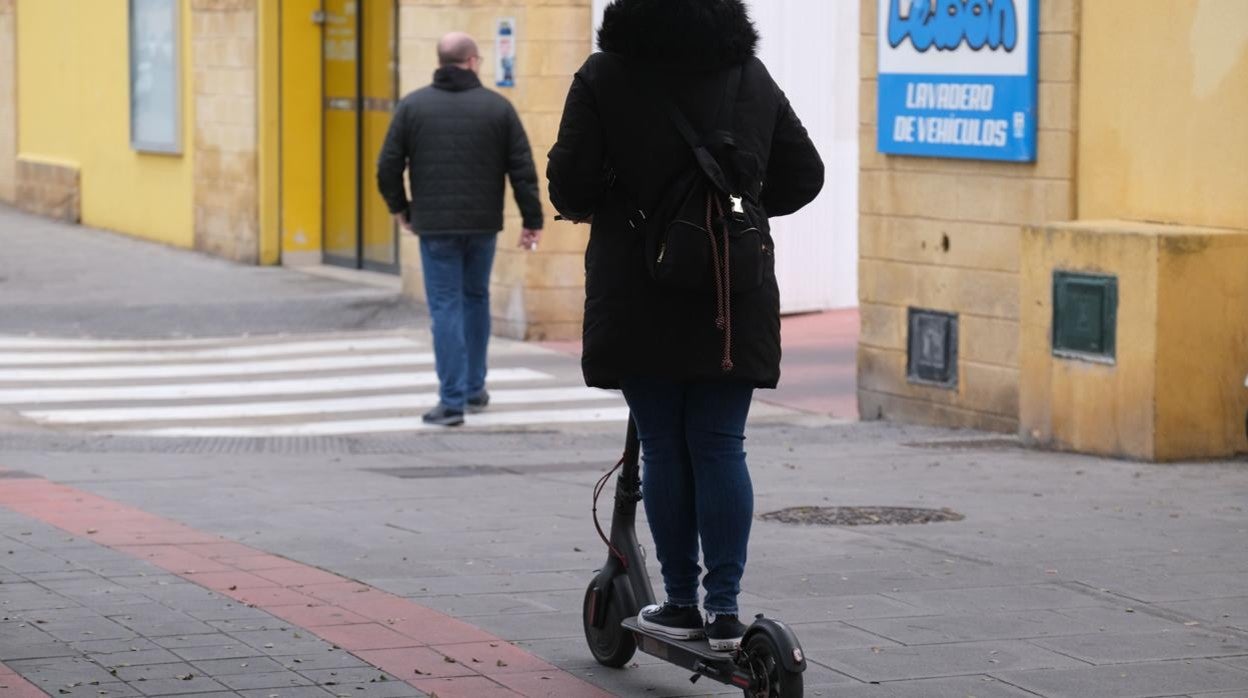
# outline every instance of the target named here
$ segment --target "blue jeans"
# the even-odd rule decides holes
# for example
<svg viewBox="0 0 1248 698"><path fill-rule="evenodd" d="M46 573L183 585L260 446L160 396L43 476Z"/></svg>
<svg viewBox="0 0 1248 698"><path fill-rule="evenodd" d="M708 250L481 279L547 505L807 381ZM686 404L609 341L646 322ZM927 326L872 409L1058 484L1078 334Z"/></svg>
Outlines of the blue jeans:
<svg viewBox="0 0 1248 698"><path fill-rule="evenodd" d="M668 603L683 606L698 606L699 539L706 568L704 608L712 614L737 614L737 598L745 565L753 510L753 493L744 450L744 429L754 389L749 383L712 381L680 382L651 378L633 378L622 381L623 392L637 425L644 462L642 490L645 508L661 569Z"/></svg>
<svg viewBox="0 0 1248 698"><path fill-rule="evenodd" d="M486 359L491 327L489 296L489 282L495 251L497 235L493 234L420 236L420 247L426 297L431 317L436 372L440 383L439 400L449 408L463 411L467 397L479 395L484 389L487 369Z"/></svg>

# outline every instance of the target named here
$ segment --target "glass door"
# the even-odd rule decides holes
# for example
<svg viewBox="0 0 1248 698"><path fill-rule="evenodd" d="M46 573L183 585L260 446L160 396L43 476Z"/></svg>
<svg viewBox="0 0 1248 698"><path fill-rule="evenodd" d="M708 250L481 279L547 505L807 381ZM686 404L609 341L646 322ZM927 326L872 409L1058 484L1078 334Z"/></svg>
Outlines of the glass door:
<svg viewBox="0 0 1248 698"><path fill-rule="evenodd" d="M396 12L394 0L324 0L324 173L323 184L324 218L324 260L330 264L397 273L398 267L396 228L375 185L375 163L387 130L397 94Z"/></svg>

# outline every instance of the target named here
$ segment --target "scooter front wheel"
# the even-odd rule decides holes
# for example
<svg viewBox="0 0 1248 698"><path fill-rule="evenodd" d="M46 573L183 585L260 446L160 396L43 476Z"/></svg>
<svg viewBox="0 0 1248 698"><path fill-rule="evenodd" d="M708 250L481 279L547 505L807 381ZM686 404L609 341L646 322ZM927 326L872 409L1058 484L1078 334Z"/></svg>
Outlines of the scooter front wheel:
<svg viewBox="0 0 1248 698"><path fill-rule="evenodd" d="M592 654L599 663L612 668L622 668L633 656L636 650L636 642L633 634L621 625L624 619L623 612L618 603L612 603L606 595L595 593L595 582L591 581L584 598L582 616L586 640ZM594 603L607 603L603 626L599 628L593 626Z"/></svg>
<svg viewBox="0 0 1248 698"><path fill-rule="evenodd" d="M780 650L772 639L762 632L749 638L743 649L744 661L756 680L757 689L744 689L745 698L801 698L804 694L802 674L785 668L779 657Z"/></svg>

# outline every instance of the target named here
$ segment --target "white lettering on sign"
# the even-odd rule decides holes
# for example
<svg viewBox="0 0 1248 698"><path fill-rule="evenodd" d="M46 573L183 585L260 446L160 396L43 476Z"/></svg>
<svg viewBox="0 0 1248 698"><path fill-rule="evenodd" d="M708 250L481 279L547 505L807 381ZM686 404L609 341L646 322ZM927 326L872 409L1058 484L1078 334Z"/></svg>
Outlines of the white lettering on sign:
<svg viewBox="0 0 1248 698"><path fill-rule="evenodd" d="M905 105L909 109L920 109L954 111L980 111L989 112L993 109L994 86L989 84L938 83L917 82L907 83Z"/></svg>
<svg viewBox="0 0 1248 698"><path fill-rule="evenodd" d="M898 141L926 143L948 145L1002 147L1008 142L1009 121L1001 119L986 119L951 117L916 117L898 116L894 122L894 133L896 137L901 131L907 134L906 138L897 137ZM903 126L903 120L910 122Z"/></svg>

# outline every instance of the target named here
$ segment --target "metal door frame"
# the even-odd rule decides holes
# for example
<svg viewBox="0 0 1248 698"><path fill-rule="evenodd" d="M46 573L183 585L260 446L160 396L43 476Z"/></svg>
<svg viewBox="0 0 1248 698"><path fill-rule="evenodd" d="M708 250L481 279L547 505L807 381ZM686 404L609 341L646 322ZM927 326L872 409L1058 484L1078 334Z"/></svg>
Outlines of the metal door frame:
<svg viewBox="0 0 1248 698"><path fill-rule="evenodd" d="M341 267L395 274L399 273L401 268L398 224L391 222L395 262L387 264L365 260L363 227L364 209L364 147L363 48L365 37L365 1L357 0L357 31L355 51L355 81L354 112L356 116L355 143L355 260L331 254L325 244L328 199L325 195L325 173L321 176L322 200L322 259L324 263ZM399 93L399 20L398 0L390 0L395 20L392 25L394 53L393 86L392 101L397 104ZM325 69L321 70L322 88L321 130L322 136L322 163L324 163L325 139ZM320 58L324 61L324 38ZM320 11L324 12L324 4L322 0Z"/></svg>

